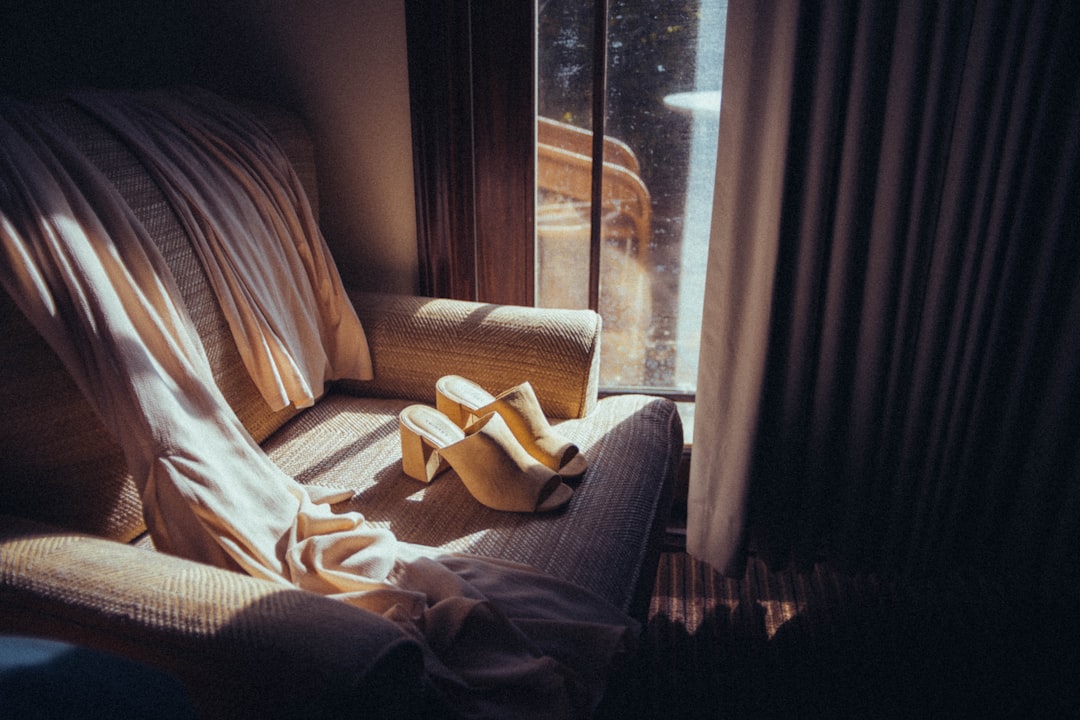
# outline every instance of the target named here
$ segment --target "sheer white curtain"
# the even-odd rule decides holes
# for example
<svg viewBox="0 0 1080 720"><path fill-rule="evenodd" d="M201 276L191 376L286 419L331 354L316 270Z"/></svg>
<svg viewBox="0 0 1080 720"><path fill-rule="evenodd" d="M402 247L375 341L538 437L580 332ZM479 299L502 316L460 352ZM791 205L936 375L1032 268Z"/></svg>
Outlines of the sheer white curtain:
<svg viewBox="0 0 1080 720"><path fill-rule="evenodd" d="M773 54L773 48L794 47L793 3L752 4L732 1L728 8L723 84L724 107L740 108L739 113L721 112L713 215L705 292L688 509L688 551L718 569L738 574L743 559L741 548L756 425L765 368L771 310L772 284L777 259L781 200L787 149L785 128L757 123L757 118L787 118L784 106L790 103L794 77L792 63L762 64L754 59Z"/></svg>

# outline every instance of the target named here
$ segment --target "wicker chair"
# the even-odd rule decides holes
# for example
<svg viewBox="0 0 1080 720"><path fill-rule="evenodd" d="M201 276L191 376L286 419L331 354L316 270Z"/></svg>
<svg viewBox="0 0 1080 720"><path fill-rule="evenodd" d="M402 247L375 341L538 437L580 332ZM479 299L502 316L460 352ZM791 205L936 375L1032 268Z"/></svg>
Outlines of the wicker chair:
<svg viewBox="0 0 1080 720"><path fill-rule="evenodd" d="M336 384L310 409L270 412L247 374L191 244L152 178L123 144L86 113L61 100L42 105L116 188L157 241L210 358L217 384L247 429L276 463L302 483L352 488L357 495L347 506L406 541L526 563L586 588L644 619L683 440L675 405L658 397L628 396L598 400L600 319L591 311L524 308L350 291L371 348L375 380ZM57 358L4 292L0 292L0 457L0 632L52 638L125 655L179 676L203 717L324 717L360 707L371 717L405 717L416 711L425 683L419 647L386 619L331 599L156 552L144 526L141 502L117 444L104 429ZM587 454L591 464L567 509L547 515L500 513L481 506L449 475L425 486L402 474L396 414L412 402L434 403L434 380L448 373L466 375L493 392L529 379L547 412ZM297 118L274 108L252 106L285 150L317 206L314 154L310 138Z"/></svg>

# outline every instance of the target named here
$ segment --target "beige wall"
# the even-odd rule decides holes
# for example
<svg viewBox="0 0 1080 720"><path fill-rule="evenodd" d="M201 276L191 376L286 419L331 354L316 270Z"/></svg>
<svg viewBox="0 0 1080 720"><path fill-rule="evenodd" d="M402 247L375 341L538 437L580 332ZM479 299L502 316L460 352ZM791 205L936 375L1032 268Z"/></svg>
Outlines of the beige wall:
<svg viewBox="0 0 1080 720"><path fill-rule="evenodd" d="M205 10L213 40L214 72L229 89L292 105L306 117L317 141L323 230L345 280L367 289L389 292L414 293L417 286L416 233L407 66L404 0L322 0L316 3L293 0L243 0L227 3L207 2Z"/></svg>

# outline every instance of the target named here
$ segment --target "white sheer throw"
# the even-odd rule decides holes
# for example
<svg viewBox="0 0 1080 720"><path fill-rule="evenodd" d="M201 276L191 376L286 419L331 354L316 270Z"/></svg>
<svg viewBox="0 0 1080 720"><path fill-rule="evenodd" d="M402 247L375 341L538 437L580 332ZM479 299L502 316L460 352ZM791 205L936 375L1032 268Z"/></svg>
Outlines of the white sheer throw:
<svg viewBox="0 0 1080 720"><path fill-rule="evenodd" d="M276 467L248 435L216 387L202 347L162 258L135 217L107 182L44 117L19 104L0 100L0 281L55 350L122 447L142 497L147 524L158 548L173 554L331 596L391 618L425 647L428 668L445 698L459 710L480 717L569 717L588 714L597 700L614 657L626 649L634 622L590 593L523 567L466 556L440 557L435 550L399 543L389 532L371 527L359 513L334 513L328 505L350 494L303 487ZM320 357L358 349L336 332L345 326L338 316L313 320L321 335L319 350L277 377L295 372L309 389L320 388L325 367ZM221 243L202 259L218 272L227 263L238 278L250 279L262 271L256 257L265 248ZM253 296L226 282L245 324L248 337L264 337L263 321L277 310L248 313ZM313 275L311 248L296 248L306 262L289 264L272 282L299 283ZM266 362L276 363L311 339L294 327ZM198 203L212 191L187 188ZM82 96L84 105L101 108L93 97ZM158 171L171 174L163 161Z"/></svg>
<svg viewBox="0 0 1080 720"><path fill-rule="evenodd" d="M207 92L191 89L180 99L176 93L143 92L136 96L119 93L81 92L74 98L123 137L143 160L169 197L203 264L245 364L266 402L276 411L291 404L306 408L322 393L324 381L343 378L371 379L372 368L365 336L346 295L298 178L267 132L236 107Z"/></svg>
<svg viewBox="0 0 1080 720"><path fill-rule="evenodd" d="M4 284L21 308L52 345L123 446L133 475L140 484L148 526L160 549L281 582L328 591L364 590L384 587L395 553L393 536L366 526L361 516L333 514L317 502L346 499L348 492L316 497L279 471L247 434L216 388L204 351L186 313L173 302L179 296L167 267L139 224L103 177L42 120L10 106L2 132L7 181L23 184L3 194Z"/></svg>

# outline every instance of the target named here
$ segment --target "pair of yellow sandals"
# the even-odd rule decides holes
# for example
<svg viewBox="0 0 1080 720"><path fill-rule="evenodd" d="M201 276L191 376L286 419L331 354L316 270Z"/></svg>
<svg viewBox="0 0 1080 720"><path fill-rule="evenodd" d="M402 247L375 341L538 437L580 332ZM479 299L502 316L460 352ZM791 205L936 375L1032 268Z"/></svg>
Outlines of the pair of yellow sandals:
<svg viewBox="0 0 1080 720"><path fill-rule="evenodd" d="M436 408L426 405L409 405L399 415L403 469L411 477L428 483L448 466L453 468L476 500L492 509L515 512L547 512L567 505L574 491L562 481L579 477L587 470L588 461L575 445L561 435L549 424L529 383L525 382L495 397L472 381L456 375L447 375L436 382Z"/></svg>

